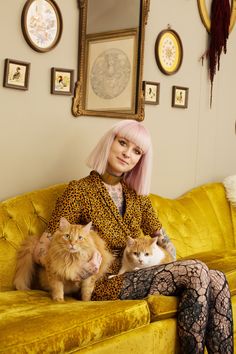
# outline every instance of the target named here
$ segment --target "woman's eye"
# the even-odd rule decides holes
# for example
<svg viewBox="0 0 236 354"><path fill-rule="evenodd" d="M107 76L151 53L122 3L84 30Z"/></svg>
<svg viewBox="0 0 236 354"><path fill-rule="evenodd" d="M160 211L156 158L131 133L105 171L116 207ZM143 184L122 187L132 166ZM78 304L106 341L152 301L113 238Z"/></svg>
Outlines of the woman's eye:
<svg viewBox="0 0 236 354"><path fill-rule="evenodd" d="M135 154L140 155L143 153L138 149L135 149Z"/></svg>
<svg viewBox="0 0 236 354"><path fill-rule="evenodd" d="M119 140L120 145L125 146L126 145L126 141L122 139Z"/></svg>

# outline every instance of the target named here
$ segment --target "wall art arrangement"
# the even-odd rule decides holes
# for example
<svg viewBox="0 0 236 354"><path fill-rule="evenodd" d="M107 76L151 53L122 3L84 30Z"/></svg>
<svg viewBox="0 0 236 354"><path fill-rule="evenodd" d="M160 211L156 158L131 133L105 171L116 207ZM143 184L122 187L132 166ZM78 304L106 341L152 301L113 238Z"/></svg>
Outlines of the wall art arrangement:
<svg viewBox="0 0 236 354"><path fill-rule="evenodd" d="M175 86L173 86L172 89L172 107L181 108L187 108L188 106L188 97L189 89L185 87Z"/></svg>
<svg viewBox="0 0 236 354"><path fill-rule="evenodd" d="M29 84L30 67L30 63L7 58L6 60L5 58L4 77L3 86L9 88L24 90L28 90Z"/></svg>
<svg viewBox="0 0 236 354"><path fill-rule="evenodd" d="M145 81L143 82L144 100L145 104L150 104L157 105L159 104L160 94L160 83L147 81Z"/></svg>
<svg viewBox="0 0 236 354"><path fill-rule="evenodd" d="M54 48L58 43L61 37L63 24L60 10L55 1L51 0L27 0L23 9L21 21L23 34L25 39L32 49L39 52L47 52Z"/></svg>
<svg viewBox="0 0 236 354"><path fill-rule="evenodd" d="M51 92L52 94L63 95L72 95L73 91L74 79L74 70L58 68L51 68Z"/></svg>

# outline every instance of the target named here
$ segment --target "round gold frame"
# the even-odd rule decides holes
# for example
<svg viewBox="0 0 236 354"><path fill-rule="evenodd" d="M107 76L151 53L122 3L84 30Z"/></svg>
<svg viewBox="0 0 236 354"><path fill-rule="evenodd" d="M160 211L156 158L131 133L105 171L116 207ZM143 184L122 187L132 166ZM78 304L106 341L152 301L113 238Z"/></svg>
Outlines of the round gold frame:
<svg viewBox="0 0 236 354"><path fill-rule="evenodd" d="M198 0L198 6L201 19L207 31L210 32L211 22L206 6L206 4L205 0ZM235 24L236 20L236 0L231 0L231 16L230 21L229 32L231 32Z"/></svg>

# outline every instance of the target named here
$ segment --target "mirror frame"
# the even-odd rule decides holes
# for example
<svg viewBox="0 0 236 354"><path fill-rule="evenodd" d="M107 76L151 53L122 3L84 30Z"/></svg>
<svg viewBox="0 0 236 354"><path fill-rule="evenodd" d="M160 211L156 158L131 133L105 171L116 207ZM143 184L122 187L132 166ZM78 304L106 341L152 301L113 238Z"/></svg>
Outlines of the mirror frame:
<svg viewBox="0 0 236 354"><path fill-rule="evenodd" d="M140 31L139 38L139 49L137 61L138 68L137 70L136 81L135 112L133 113L117 110L111 111L105 110L101 111L91 110L87 110L85 107L86 87L85 86L86 82L85 78L87 65L86 48L87 37L86 36L87 18L88 0L78 0L79 16L79 44L78 67L78 80L75 85L74 95L72 105L72 113L75 117L84 116L95 116L102 117L134 119L141 121L144 119L144 94L142 82L143 78L144 45L145 31L145 27L147 23L148 14L150 6L150 0L140 0L140 20L139 27Z"/></svg>

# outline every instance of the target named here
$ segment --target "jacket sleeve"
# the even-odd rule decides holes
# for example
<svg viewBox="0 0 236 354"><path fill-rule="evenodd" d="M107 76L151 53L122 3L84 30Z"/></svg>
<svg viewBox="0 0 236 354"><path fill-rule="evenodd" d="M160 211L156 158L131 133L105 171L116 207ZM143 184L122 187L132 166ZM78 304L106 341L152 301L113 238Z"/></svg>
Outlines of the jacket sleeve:
<svg viewBox="0 0 236 354"><path fill-rule="evenodd" d="M83 201L82 203L83 196L79 188L77 181L71 181L66 188L63 194L58 198L54 209L51 217L48 224L48 231L52 233L58 228L60 219L61 217L65 217L70 223L79 223Z"/></svg>
<svg viewBox="0 0 236 354"><path fill-rule="evenodd" d="M142 218L141 227L145 235L151 235L154 233L158 230L160 230L162 226L157 216L155 211L152 206L151 202L148 196L140 196L141 200L141 206Z"/></svg>

